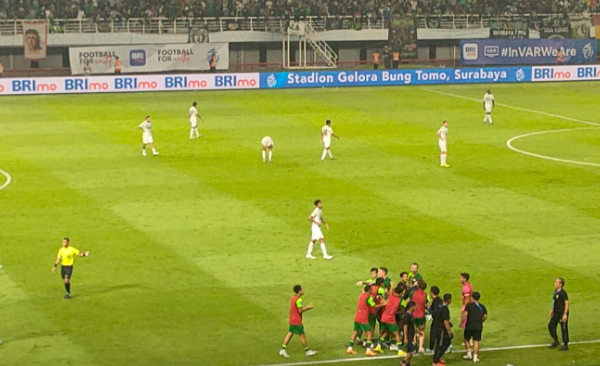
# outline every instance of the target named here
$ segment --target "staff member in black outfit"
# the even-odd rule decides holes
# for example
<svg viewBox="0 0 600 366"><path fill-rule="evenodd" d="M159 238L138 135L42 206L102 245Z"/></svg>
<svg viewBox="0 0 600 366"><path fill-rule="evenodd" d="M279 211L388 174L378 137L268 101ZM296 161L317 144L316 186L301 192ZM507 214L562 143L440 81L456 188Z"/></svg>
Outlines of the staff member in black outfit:
<svg viewBox="0 0 600 366"><path fill-rule="evenodd" d="M430 296L431 300L430 304L429 313L434 320L435 318L435 314L439 308L443 305L443 299L439 296L440 290L438 286L432 286L430 292ZM434 322L432 321L430 332L430 338L429 349L432 354L435 347L434 326Z"/></svg>
<svg viewBox="0 0 600 366"><path fill-rule="evenodd" d="M479 302L480 296L480 292L473 292L471 296L472 301L466 305L462 315L462 318L465 323L464 337L466 354L463 359L471 360L471 358L475 364L480 361L478 357L480 342L482 338L483 323L488 318L487 310L485 306ZM471 352L470 343L471 339L473 342L473 353Z"/></svg>
<svg viewBox="0 0 600 366"><path fill-rule="evenodd" d="M554 341L549 348L553 349L559 346L558 338L556 328L559 323L561 324L561 331L564 344L559 350L562 351L566 351L570 348L568 346L569 338L568 327L569 305L569 300L568 295L564 289L565 279L558 277L555 282L555 290L553 294L553 308L548 315L551 317L548 327L550 334Z"/></svg>
<svg viewBox="0 0 600 366"><path fill-rule="evenodd" d="M445 365L445 361L442 357L450 345L453 337L450 321L450 314L448 306L452 301L452 297L450 293L443 294L443 304L436 311L433 316L433 319L431 333L431 337L434 337L434 343L433 366L441 366Z"/></svg>

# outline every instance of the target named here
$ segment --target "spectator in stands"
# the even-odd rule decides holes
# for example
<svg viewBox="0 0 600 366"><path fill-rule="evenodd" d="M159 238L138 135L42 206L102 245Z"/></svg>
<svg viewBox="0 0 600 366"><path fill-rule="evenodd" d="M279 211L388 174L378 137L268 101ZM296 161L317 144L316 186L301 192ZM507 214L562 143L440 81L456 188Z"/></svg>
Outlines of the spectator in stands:
<svg viewBox="0 0 600 366"><path fill-rule="evenodd" d="M3 76L4 67L1 61L0 62L0 78L4 77Z"/></svg>

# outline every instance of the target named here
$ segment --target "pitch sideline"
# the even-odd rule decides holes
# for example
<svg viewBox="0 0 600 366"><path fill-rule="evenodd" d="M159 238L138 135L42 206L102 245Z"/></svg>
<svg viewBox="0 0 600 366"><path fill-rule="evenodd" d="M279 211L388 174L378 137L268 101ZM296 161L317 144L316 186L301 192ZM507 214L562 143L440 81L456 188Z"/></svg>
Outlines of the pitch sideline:
<svg viewBox="0 0 600 366"><path fill-rule="evenodd" d="M329 364L344 363L375 360L388 359L395 359L400 358L396 355L389 355L387 356L366 357L334 359L315 361L306 361L283 363L278 363L259 365L254 366L295 366L310 365ZM480 349L480 352L489 352L509 350L527 349L548 347L549 344L539 344L535 345L530 345L512 346L500 347L484 348ZM595 340L591 340L574 342L569 342L569 345L586 344L591 344L600 343L600 338ZM464 350L457 350L452 353L464 353ZM417 356L420 358L424 356Z"/></svg>
<svg viewBox="0 0 600 366"><path fill-rule="evenodd" d="M1 169L0 170L0 174L4 175L6 178L6 182L2 185L0 186L0 190L4 189L5 188L11 183L12 179L12 178L9 173Z"/></svg>

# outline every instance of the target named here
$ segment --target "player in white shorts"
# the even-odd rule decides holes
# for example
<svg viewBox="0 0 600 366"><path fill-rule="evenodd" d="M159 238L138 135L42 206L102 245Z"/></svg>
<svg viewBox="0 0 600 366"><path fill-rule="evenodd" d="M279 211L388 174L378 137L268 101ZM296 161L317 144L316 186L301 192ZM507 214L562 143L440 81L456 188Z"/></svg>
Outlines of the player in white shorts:
<svg viewBox="0 0 600 366"><path fill-rule="evenodd" d="M322 127L321 134L321 142L324 146L324 149L322 155L321 161L324 161L327 154L329 155L330 159L334 159L330 149L331 143L331 138L332 136L338 139L339 139L339 136L335 135L331 127L331 121L327 119L325 126Z"/></svg>
<svg viewBox="0 0 600 366"><path fill-rule="evenodd" d="M447 144L448 126L448 122L443 120L443 124L441 128L436 133L439 139L439 146L441 151L440 160L440 166L443 167L450 167L448 166L450 165L446 164L447 152Z"/></svg>
<svg viewBox="0 0 600 366"><path fill-rule="evenodd" d="M191 126L190 135L190 139L194 139L203 136L199 134L198 127L198 118L199 118L204 122L203 118L199 115L197 108L197 102L193 102L192 107L190 107L189 112L189 122Z"/></svg>
<svg viewBox="0 0 600 366"><path fill-rule="evenodd" d="M308 220L312 222L311 230L312 232L311 240L309 243L306 258L315 259L312 253L313 248L316 241L320 241L321 251L322 249L323 258L329 260L333 258L333 257L327 254L324 236L321 230L321 225L325 224L326 228L329 229L328 223L323 219L322 210L322 200L317 200L313 203L316 207L315 209L309 217Z"/></svg>
<svg viewBox="0 0 600 366"><path fill-rule="evenodd" d="M495 103L494 96L491 91L491 89L488 89L486 94L484 95L483 100L483 109L485 110L485 114L483 122L485 124L488 119L491 126L493 124L491 114L494 107L495 107Z"/></svg>
<svg viewBox="0 0 600 366"><path fill-rule="evenodd" d="M149 144L152 149L153 153L153 155L159 155L159 152L157 152L154 146L153 138L151 128L151 120L150 116L147 116L145 121L142 122L138 127L139 129L143 131L143 146L142 150L143 156L146 156L146 145Z"/></svg>
<svg viewBox="0 0 600 366"><path fill-rule="evenodd" d="M268 161L271 162L272 158L272 152L274 145L273 139L269 136L264 136L261 142L262 150L262 155L263 163L266 162L266 153L268 149Z"/></svg>

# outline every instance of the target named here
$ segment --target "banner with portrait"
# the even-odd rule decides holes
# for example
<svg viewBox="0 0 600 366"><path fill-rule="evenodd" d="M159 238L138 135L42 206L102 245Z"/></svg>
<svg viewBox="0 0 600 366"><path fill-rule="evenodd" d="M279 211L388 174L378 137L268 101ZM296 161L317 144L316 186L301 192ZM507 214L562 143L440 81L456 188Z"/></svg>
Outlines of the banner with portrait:
<svg viewBox="0 0 600 366"><path fill-rule="evenodd" d="M207 26L193 27L190 26L188 30L188 43L208 43L209 41L209 32Z"/></svg>
<svg viewBox="0 0 600 366"><path fill-rule="evenodd" d="M25 59L30 60L41 60L47 58L47 32L48 26L46 21L23 21L22 24L23 35L24 55Z"/></svg>
<svg viewBox="0 0 600 366"><path fill-rule="evenodd" d="M304 22L300 21L290 21L290 23L288 29L288 33L297 35L304 36L306 32L306 25Z"/></svg>
<svg viewBox="0 0 600 366"><path fill-rule="evenodd" d="M395 15L390 18L389 24L388 37L389 43L393 51L399 50L402 59L418 59L417 37L416 24L415 19L411 16Z"/></svg>

